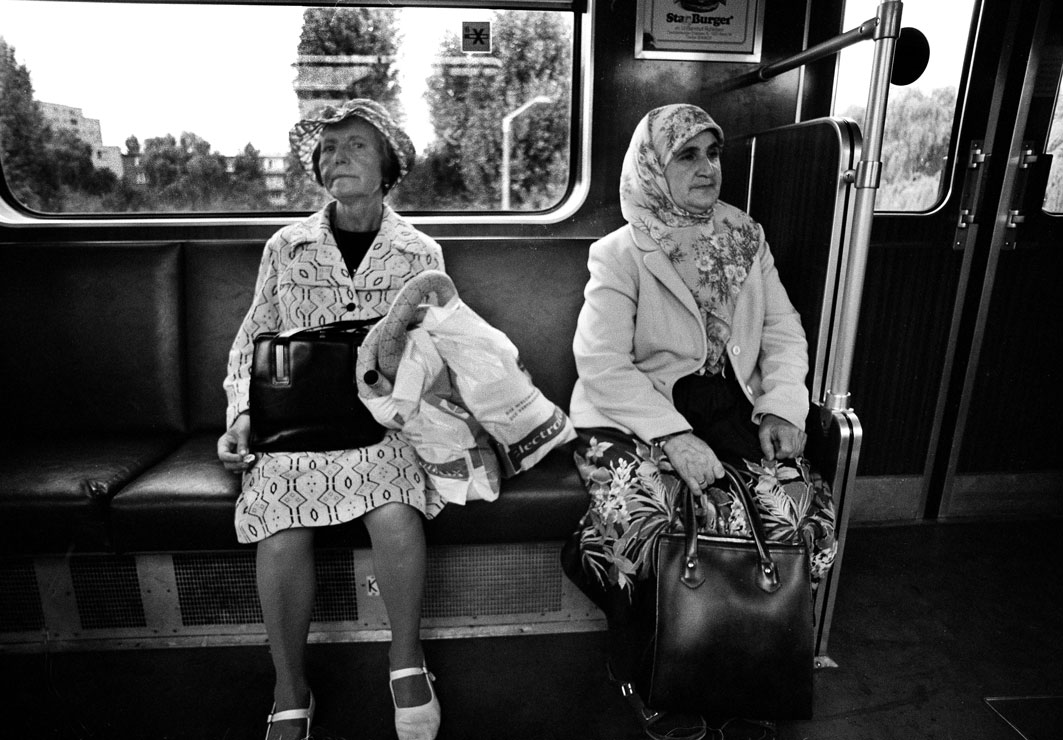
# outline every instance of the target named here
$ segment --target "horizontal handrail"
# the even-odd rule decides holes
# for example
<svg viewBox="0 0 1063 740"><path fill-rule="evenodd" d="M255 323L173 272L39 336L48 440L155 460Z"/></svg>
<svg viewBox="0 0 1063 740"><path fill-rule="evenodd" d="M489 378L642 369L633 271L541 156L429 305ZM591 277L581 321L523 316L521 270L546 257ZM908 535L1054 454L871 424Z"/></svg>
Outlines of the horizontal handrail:
<svg viewBox="0 0 1063 740"><path fill-rule="evenodd" d="M807 49L783 60L764 65L757 70L756 75L760 80L766 80L791 70L834 54L852 45L871 37L880 23L877 17L866 21L856 28Z"/></svg>

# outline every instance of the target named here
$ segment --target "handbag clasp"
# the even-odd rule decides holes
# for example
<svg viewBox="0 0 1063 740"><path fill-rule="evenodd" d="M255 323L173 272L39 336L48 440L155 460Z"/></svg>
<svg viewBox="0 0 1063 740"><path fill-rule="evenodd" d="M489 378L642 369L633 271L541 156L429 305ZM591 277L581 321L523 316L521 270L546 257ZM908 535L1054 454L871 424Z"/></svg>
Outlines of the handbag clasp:
<svg viewBox="0 0 1063 740"><path fill-rule="evenodd" d="M272 383L279 385L288 385L291 383L289 366L289 346L287 342L278 342L273 345L274 355L272 369Z"/></svg>
<svg viewBox="0 0 1063 740"><path fill-rule="evenodd" d="M780 588L780 583L776 566L773 560L767 560L759 562L758 580L758 587L767 593L773 593Z"/></svg>
<svg viewBox="0 0 1063 740"><path fill-rule="evenodd" d="M705 577L699 572L698 565L698 560L696 556L691 557L688 553L685 564L684 572L681 580L685 586L695 589L701 586L705 582Z"/></svg>

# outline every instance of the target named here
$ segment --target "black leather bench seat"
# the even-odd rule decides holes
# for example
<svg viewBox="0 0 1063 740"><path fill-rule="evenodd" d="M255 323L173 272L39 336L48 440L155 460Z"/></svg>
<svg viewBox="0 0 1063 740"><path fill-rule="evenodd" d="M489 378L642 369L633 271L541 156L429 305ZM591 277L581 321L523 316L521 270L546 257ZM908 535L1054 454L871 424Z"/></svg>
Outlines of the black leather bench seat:
<svg viewBox="0 0 1063 740"><path fill-rule="evenodd" d="M239 492L239 477L227 472L218 462L215 454L216 434L199 434L184 443L177 451L150 469L114 497L109 506L115 548L120 552L222 550L238 548L233 522L234 504ZM587 507L588 500L572 461L571 452L567 447L554 451L533 468L504 482L501 496L494 502L471 501L464 506L449 505L425 526L430 545L477 544L561 540L568 536ZM356 521L348 525L324 528L318 533L317 546L368 547L370 543L364 525Z"/></svg>
<svg viewBox="0 0 1063 740"><path fill-rule="evenodd" d="M4 294L0 328L8 343L0 357L0 382L8 391L7 434L18 439L0 452L0 554L36 555L76 551L114 553L214 551L238 549L233 520L239 482L216 458L216 440L223 430L226 401L222 386L230 343L250 302L263 242L238 241L0 244L0 269L21 279ZM466 302L515 342L537 386L553 401L565 407L575 378L571 341L586 279L586 239L546 239L533 244L502 239L444 242L447 267ZM522 475L504 481L499 500L448 507L426 526L429 544L444 545L558 541L567 538L586 509L587 499L568 449L559 449ZM363 523L323 528L316 541L320 547L369 547Z"/></svg>
<svg viewBox="0 0 1063 740"><path fill-rule="evenodd" d="M62 433L13 441L5 444L0 472L0 553L62 554L68 552L109 552L112 548L108 516L109 503L116 493L175 449L181 439L177 434L88 432L84 433Z"/></svg>

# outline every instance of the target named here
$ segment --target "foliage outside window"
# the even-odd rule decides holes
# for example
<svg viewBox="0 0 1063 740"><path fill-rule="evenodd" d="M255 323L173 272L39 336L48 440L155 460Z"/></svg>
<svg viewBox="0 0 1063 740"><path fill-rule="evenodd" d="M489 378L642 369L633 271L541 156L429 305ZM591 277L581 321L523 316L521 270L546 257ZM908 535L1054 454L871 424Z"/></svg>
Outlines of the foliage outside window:
<svg viewBox="0 0 1063 740"><path fill-rule="evenodd" d="M1063 213L1063 100L1063 96L1058 89L1053 119L1044 151L1052 157L1043 209L1048 212L1058 214Z"/></svg>
<svg viewBox="0 0 1063 740"><path fill-rule="evenodd" d="M165 104L168 119L163 128L144 130L109 112L107 92L123 85L101 70L77 97L59 100L36 93L35 63L45 79L46 54L25 62L18 51L23 40L33 49L35 23L0 23L0 161L9 191L24 208L45 214L188 213L310 211L320 207L329 196L309 179L287 149L286 132L297 119L322 104L366 96L382 102L413 134L419 157L415 169L388 198L399 211L498 211L502 205L502 118L532 99L549 100L524 110L513 122L509 169L511 211L544 211L559 204L569 188L574 36L572 12L426 8L247 6L18 2L0 0L0 18L47 18L52 29L68 24L65 46L51 50L70 74L72 59L88 63L101 48L122 47L135 36L150 34L154 45L149 57L131 51L127 64L154 66L161 81L193 53L210 58L214 72L195 81L205 87L177 89ZM225 104L223 91L271 75L264 102L283 101L287 114L277 115L271 106ZM463 53L461 46L462 20L491 22L492 50L488 53ZM211 140L231 121L248 124L247 138L226 147ZM176 12L202 19L190 37L167 27ZM217 99L205 123L187 126L191 109ZM127 103L154 91L132 83L122 91ZM93 34L75 33L87 17L95 20ZM263 123L269 126L269 143L254 140ZM247 37L250 42L234 52L228 40ZM110 136L120 132L121 143L103 139L101 130Z"/></svg>
<svg viewBox="0 0 1063 740"><path fill-rule="evenodd" d="M876 211L926 211L937 205L944 196L949 179L947 161L967 40L965 35L956 33L956 20L970 18L975 0L960 0L954 3L904 2L901 25L917 28L927 37L931 48L930 63L922 76L909 86L890 88L882 146L882 176L875 203ZM874 44L866 40L840 52L839 79L834 108L837 114L864 123ZM849 0L846 4L844 27L848 30L875 16L880 0Z"/></svg>

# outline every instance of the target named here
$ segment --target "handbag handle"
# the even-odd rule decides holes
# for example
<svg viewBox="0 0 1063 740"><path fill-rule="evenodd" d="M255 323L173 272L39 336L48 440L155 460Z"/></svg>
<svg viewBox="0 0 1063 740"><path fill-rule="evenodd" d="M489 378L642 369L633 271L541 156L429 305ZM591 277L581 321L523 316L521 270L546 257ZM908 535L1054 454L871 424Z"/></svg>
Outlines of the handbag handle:
<svg viewBox="0 0 1063 740"><path fill-rule="evenodd" d="M378 318L360 320L354 319L341 320L313 327L299 327L286 330L277 334L275 340L286 343L295 336L300 334L327 331L355 331L369 328L381 319Z"/></svg>
<svg viewBox="0 0 1063 740"><path fill-rule="evenodd" d="M722 463L725 471L725 475L741 495L758 555L757 569L754 580L758 587L768 593L773 593L780 588L777 568L767 548L763 527L754 497L746 484L742 481L734 467L727 463ZM683 514L686 547L684 572L680 580L689 588L698 588L706 579L700 572L697 526L694 514L694 496L689 487L685 487Z"/></svg>

